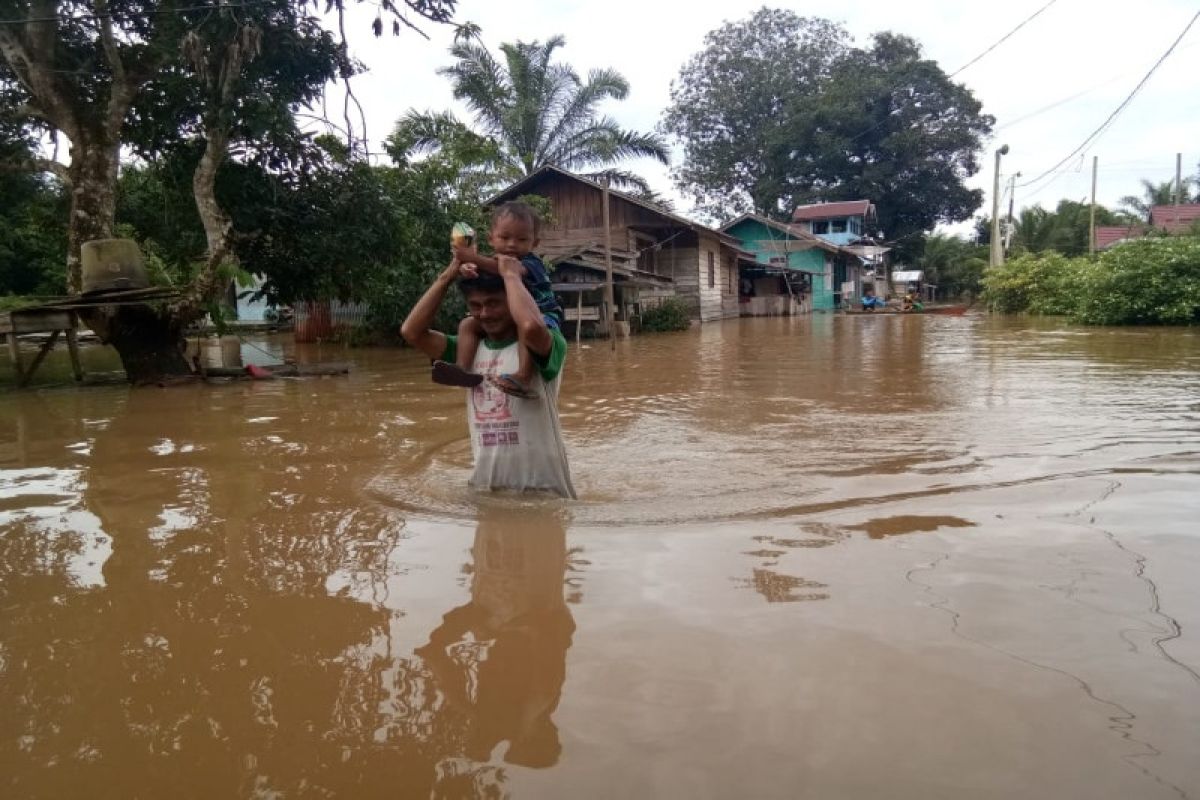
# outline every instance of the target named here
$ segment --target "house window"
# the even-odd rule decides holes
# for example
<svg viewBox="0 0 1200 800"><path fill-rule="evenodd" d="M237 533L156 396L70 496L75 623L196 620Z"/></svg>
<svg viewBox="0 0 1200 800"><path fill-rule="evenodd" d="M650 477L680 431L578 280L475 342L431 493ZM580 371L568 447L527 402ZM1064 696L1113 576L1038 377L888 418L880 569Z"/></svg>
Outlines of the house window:
<svg viewBox="0 0 1200 800"><path fill-rule="evenodd" d="M708 284L709 288L715 288L716 283L715 272L715 258L713 252L709 251L707 254L708 278Z"/></svg>
<svg viewBox="0 0 1200 800"><path fill-rule="evenodd" d="M812 232L815 234L829 234L829 224L828 220L818 220L812 222Z"/></svg>
<svg viewBox="0 0 1200 800"><path fill-rule="evenodd" d="M843 218L831 220L830 225L830 229L831 233L845 233L847 230L847 220Z"/></svg>
<svg viewBox="0 0 1200 800"><path fill-rule="evenodd" d="M654 239L648 237L636 236L634 240L635 249L638 251L637 264L637 269L646 272L657 274L657 253Z"/></svg>
<svg viewBox="0 0 1200 800"><path fill-rule="evenodd" d="M854 234L861 234L861 223L860 219L856 217L849 218L849 231Z"/></svg>

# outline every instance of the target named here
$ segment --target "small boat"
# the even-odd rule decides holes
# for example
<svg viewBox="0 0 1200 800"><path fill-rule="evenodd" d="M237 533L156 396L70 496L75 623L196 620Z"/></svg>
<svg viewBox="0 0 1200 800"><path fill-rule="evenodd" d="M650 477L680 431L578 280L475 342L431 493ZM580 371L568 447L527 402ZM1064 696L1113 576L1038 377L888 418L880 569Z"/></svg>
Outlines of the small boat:
<svg viewBox="0 0 1200 800"><path fill-rule="evenodd" d="M919 309L904 310L898 307L890 306L886 308L869 310L855 309L844 309L841 313L852 315L865 315L863 316L886 314L926 314L960 316L965 314L969 306L961 304L953 305L926 305Z"/></svg>
<svg viewBox="0 0 1200 800"><path fill-rule="evenodd" d="M956 304L954 305L926 305L920 313L941 315L960 316L965 314L969 307L964 304Z"/></svg>

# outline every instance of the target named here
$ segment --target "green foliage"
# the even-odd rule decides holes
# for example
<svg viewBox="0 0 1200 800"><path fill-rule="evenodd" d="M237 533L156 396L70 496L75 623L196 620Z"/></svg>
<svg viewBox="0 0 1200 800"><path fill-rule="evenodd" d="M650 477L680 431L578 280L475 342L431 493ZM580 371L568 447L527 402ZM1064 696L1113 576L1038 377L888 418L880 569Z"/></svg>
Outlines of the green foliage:
<svg viewBox="0 0 1200 800"><path fill-rule="evenodd" d="M456 63L439 71L451 80L455 98L464 102L473 114L478 134L447 111L442 113L409 111L398 124L389 149L394 158L406 160L447 149L457 150L453 159L465 164L468 180L496 189L548 164L587 174L594 179L609 178L615 187L647 190L644 179L611 166L630 157L650 157L667 164L669 148L655 135L626 130L598 110L606 100L623 100L629 95L628 81L613 69L593 69L584 80L571 66L553 61L555 52L566 43L562 36L555 36L544 42L502 43L500 60L476 41L458 40L450 50ZM474 158L463 159L466 148L474 148Z"/></svg>
<svg viewBox="0 0 1200 800"><path fill-rule="evenodd" d="M1007 313L1026 313L1046 315L1066 315L1077 321L1089 324L1188 324L1200 321L1200 239L1193 237L1150 237L1125 243L1106 251L1095 261L1084 258L1068 258L1056 252L1023 255L999 267L989 269L984 276L985 300L991 310Z"/></svg>
<svg viewBox="0 0 1200 800"><path fill-rule="evenodd" d="M27 306L38 304L38 300L34 297L23 296L19 295L0 295L0 313L6 312Z"/></svg>
<svg viewBox="0 0 1200 800"><path fill-rule="evenodd" d="M846 30L826 20L800 17L789 11L762 9L746 20L729 23L707 35L705 49L686 64L672 89L672 100L662 126L684 144L684 164L675 174L677 185L713 218L725 218L747 210L775 216L803 203L868 198L878 206L878 230L866 232L901 241L944 222L967 220L980 204L982 192L966 188L965 180L980 170L976 157L993 122L969 90L954 82L907 37L889 33L876 34L868 48L851 48Z"/></svg>
<svg viewBox="0 0 1200 800"><path fill-rule="evenodd" d="M641 330L645 332L663 332L687 330L690 326L690 318L687 306L681 301L675 298L666 298L657 305L644 311L641 318Z"/></svg>
<svg viewBox="0 0 1200 800"><path fill-rule="evenodd" d="M799 16L791 11L763 8L747 19L728 23L706 34L704 49L687 61L671 89L671 104L664 114L662 129L682 142L685 156L674 175L679 188L689 194L700 211L715 219L725 219L746 211L791 211L779 208L783 175L767 156L786 135L782 123L783 109L815 101L835 62L848 52L850 37L845 28L827 20Z"/></svg>
<svg viewBox="0 0 1200 800"><path fill-rule="evenodd" d="M1174 180L1156 183L1150 180L1141 179L1142 195L1129 195L1122 197L1119 203L1127 214L1144 222L1150 222L1151 207L1174 204L1177 187ZM1182 203L1200 202L1200 188L1193 196L1192 188L1200 186L1200 175L1195 178L1183 178L1180 198Z"/></svg>
<svg viewBox="0 0 1200 800"><path fill-rule="evenodd" d="M4 166L28 160L33 154L32 143L0 115L0 242L0 293L55 295L65 292L66 219L69 197L60 181Z"/></svg>
<svg viewBox="0 0 1200 800"><path fill-rule="evenodd" d="M1051 211L1035 206L1022 209L1015 221L1015 230L1011 245L1013 253L1038 253L1053 251L1069 256L1079 256L1089 253L1090 218L1091 210L1090 204L1065 199L1060 201L1055 210ZM1128 217L1097 205L1096 212L1096 222L1098 226L1128 224L1132 222Z"/></svg>
<svg viewBox="0 0 1200 800"><path fill-rule="evenodd" d="M1075 319L1090 324L1190 324L1200 322L1200 237L1158 237L1134 240L1106 251L1095 264L1089 264L1083 271L1082 292L1075 310Z"/></svg>
<svg viewBox="0 0 1200 800"><path fill-rule="evenodd" d="M921 253L916 260L916 265L926 273L926 281L937 285L943 297L956 298L966 295L975 296L981 291L983 274L988 262L988 247L977 245L958 237L939 234L934 234L924 239Z"/></svg>
<svg viewBox="0 0 1200 800"><path fill-rule="evenodd" d="M1040 254L1026 254L1010 260L1001 266L987 269L983 276L984 299L990 310L1006 313L1028 313L1046 315L1062 315L1071 313L1079 293L1079 277L1080 259L1072 260L1054 251Z"/></svg>
<svg viewBox="0 0 1200 800"><path fill-rule="evenodd" d="M16 185L20 182L0 174L0 195L5 199L0 205L0 294L62 295L66 288L66 258L67 247L66 216L69 199L66 191L57 181L31 176L20 176L29 180L25 186Z"/></svg>

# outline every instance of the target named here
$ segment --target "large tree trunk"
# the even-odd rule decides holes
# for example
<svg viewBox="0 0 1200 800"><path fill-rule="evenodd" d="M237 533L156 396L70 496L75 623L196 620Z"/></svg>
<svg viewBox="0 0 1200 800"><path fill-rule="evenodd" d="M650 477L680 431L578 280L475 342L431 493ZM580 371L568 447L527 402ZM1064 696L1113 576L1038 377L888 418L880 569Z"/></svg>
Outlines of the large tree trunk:
<svg viewBox="0 0 1200 800"><path fill-rule="evenodd" d="M67 287L71 295L82 292L82 271L81 252L83 244L91 240L112 238L115 221L115 193L118 169L119 145L86 141L73 143L69 170L71 181L71 204L68 228Z"/></svg>
<svg viewBox="0 0 1200 800"><path fill-rule="evenodd" d="M116 349L131 383L138 384L154 383L170 377L190 374L191 368L183 354L183 321L164 306L135 305L93 309L81 313L82 319L103 341ZM115 219L115 192L118 167L118 147L107 143L81 142L73 147L71 169L72 200L68 232L68 290L77 295L82 289L81 247L88 241L112 237Z"/></svg>

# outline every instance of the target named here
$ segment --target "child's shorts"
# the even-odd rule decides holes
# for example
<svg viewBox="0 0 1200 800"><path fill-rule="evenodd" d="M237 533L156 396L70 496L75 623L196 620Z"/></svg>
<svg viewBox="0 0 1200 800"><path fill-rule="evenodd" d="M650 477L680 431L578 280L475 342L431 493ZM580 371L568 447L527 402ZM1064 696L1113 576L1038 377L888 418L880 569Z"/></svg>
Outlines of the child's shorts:
<svg viewBox="0 0 1200 800"><path fill-rule="evenodd" d="M547 327L552 330L561 330L561 325L558 317L554 314L543 314L543 319Z"/></svg>

